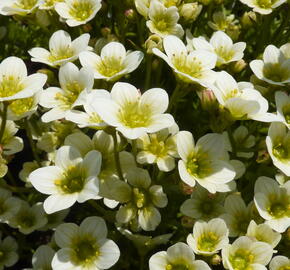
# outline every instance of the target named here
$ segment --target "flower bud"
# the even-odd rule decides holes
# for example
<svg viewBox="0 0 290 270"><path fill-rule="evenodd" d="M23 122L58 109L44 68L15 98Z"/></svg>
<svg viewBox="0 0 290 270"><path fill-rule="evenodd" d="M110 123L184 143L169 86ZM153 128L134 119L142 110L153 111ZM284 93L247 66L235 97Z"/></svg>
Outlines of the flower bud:
<svg viewBox="0 0 290 270"><path fill-rule="evenodd" d="M186 228L192 228L194 224L194 219L190 217L186 216L182 216L181 221L181 225Z"/></svg>
<svg viewBox="0 0 290 270"><path fill-rule="evenodd" d="M108 27L105 27L101 28L101 33L103 37L108 37L111 33L111 29Z"/></svg>
<svg viewBox="0 0 290 270"><path fill-rule="evenodd" d="M184 20L188 22L192 22L196 20L200 13L203 7L196 2L194 3L186 3L181 6L179 10L179 13L182 18L184 18Z"/></svg>
<svg viewBox="0 0 290 270"><path fill-rule="evenodd" d="M257 20L256 13L252 11L248 12L245 12L243 15L241 19L241 23L244 28L250 28L256 21Z"/></svg>
<svg viewBox="0 0 290 270"><path fill-rule="evenodd" d="M126 10L124 14L125 16L128 20L132 21L136 19L136 11L132 9L127 9L129 10Z"/></svg>
<svg viewBox="0 0 290 270"><path fill-rule="evenodd" d="M210 259L210 264L213 265L217 265L221 264L222 260L221 256L217 254L214 254Z"/></svg>
<svg viewBox="0 0 290 270"><path fill-rule="evenodd" d="M230 68L233 73L238 73L242 71L247 65L247 64L243 59L239 59L241 60L230 63Z"/></svg>
<svg viewBox="0 0 290 270"><path fill-rule="evenodd" d="M40 25L42 27L46 27L50 25L51 21L50 23L50 18L47 13L46 11L42 10L37 10L36 15L36 20L39 26Z"/></svg>
<svg viewBox="0 0 290 270"><path fill-rule="evenodd" d="M159 48L157 49L162 50L162 38L160 36L153 34L154 35L150 35L148 39L145 42L145 48L148 54L152 54L152 49L155 48Z"/></svg>
<svg viewBox="0 0 290 270"><path fill-rule="evenodd" d="M208 89L206 89L201 91L200 100L201 98L201 105L204 110L208 111L212 111L217 109L218 108L218 104L215 96L212 90Z"/></svg>

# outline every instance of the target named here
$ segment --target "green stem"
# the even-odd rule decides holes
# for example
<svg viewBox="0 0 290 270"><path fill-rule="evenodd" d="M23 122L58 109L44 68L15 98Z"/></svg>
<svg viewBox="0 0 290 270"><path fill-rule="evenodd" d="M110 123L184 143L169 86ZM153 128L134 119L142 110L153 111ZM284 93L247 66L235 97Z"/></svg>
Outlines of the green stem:
<svg viewBox="0 0 290 270"><path fill-rule="evenodd" d="M26 118L24 121L24 123L27 135L29 142L32 152L34 158L39 166L41 167L41 161L37 153L36 147L32 137L31 129L30 128L29 122Z"/></svg>
<svg viewBox="0 0 290 270"><path fill-rule="evenodd" d="M180 85L178 82L170 98L168 109L168 110L166 111L171 112L174 106L175 106L178 99L180 87Z"/></svg>
<svg viewBox="0 0 290 270"><path fill-rule="evenodd" d="M151 79L152 63L152 55L150 55L152 54L148 55L147 59L146 62L147 60L146 67L146 74L144 87L146 90L150 87L151 83Z"/></svg>
<svg viewBox="0 0 290 270"><path fill-rule="evenodd" d="M8 104L7 102L4 102L3 105L2 117L1 121L0 134L0 144L2 141L5 130L7 120L7 116Z"/></svg>
<svg viewBox="0 0 290 270"><path fill-rule="evenodd" d="M114 223L115 221L115 213L112 211L107 210L105 209L96 202L92 200L88 200L89 204L101 214L103 215L103 217L106 221Z"/></svg>
<svg viewBox="0 0 290 270"><path fill-rule="evenodd" d="M9 190L14 193L30 193L32 192L32 188L26 187L22 187L12 186L8 184L5 182L4 184L3 180L0 185L0 186L5 188Z"/></svg>
<svg viewBox="0 0 290 270"><path fill-rule="evenodd" d="M125 181L124 177L123 176L120 160L118 149L117 135L117 131L115 131L112 135L114 143L114 154L115 164L119 178L124 181Z"/></svg>
<svg viewBox="0 0 290 270"><path fill-rule="evenodd" d="M141 255L140 258L140 270L144 270L144 266L145 264L144 261L145 263L144 256L145 255Z"/></svg>
<svg viewBox="0 0 290 270"><path fill-rule="evenodd" d="M235 142L231 128L229 127L227 130L228 135L232 148L232 152L235 156L236 154L236 147Z"/></svg>

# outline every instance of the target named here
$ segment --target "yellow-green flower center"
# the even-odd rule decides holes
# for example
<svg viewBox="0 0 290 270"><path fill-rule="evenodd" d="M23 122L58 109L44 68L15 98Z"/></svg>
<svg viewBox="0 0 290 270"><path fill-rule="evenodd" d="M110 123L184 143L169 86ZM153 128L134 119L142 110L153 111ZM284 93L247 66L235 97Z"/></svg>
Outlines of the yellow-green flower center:
<svg viewBox="0 0 290 270"><path fill-rule="evenodd" d="M64 93L57 93L55 96L56 99L62 102L65 108L70 109L73 104L77 99L80 93L83 91L84 87L79 82L75 81L71 82L66 84L68 85L65 86Z"/></svg>
<svg viewBox="0 0 290 270"><path fill-rule="evenodd" d="M71 45L66 45L68 46L61 47L56 50L51 49L50 52L50 56L49 54L48 60L51 62L53 62L70 58L74 55L74 51L73 50L70 46Z"/></svg>
<svg viewBox="0 0 290 270"><path fill-rule="evenodd" d="M148 195L145 194L147 193L143 190L135 187L132 191L133 191L133 201L135 204L137 208L143 208L146 204L147 202L148 204Z"/></svg>
<svg viewBox="0 0 290 270"><path fill-rule="evenodd" d="M83 21L89 18L91 14L92 14L94 10L94 6L92 5L91 1L77 1L79 0L73 2L73 3L70 7L69 13L75 20L79 21Z"/></svg>
<svg viewBox="0 0 290 270"><path fill-rule="evenodd" d="M110 57L106 56L96 63L96 70L102 75L106 77L111 77L116 74L124 70L125 66L123 62L124 59L121 56L117 57L112 56Z"/></svg>
<svg viewBox="0 0 290 270"><path fill-rule="evenodd" d="M16 4L14 4L16 8L18 8L26 10L30 10L31 9L37 4L38 0L19 0L14 3Z"/></svg>
<svg viewBox="0 0 290 270"><path fill-rule="evenodd" d="M215 233L211 232L208 232L204 233L199 237L197 241L197 245L198 249L202 251L211 252L215 250L215 248L219 241L219 238Z"/></svg>
<svg viewBox="0 0 290 270"><path fill-rule="evenodd" d="M24 114L32 109L34 104L34 97L30 97L30 98L19 99L14 101L9 104L9 108L15 115L20 116Z"/></svg>
<svg viewBox="0 0 290 270"><path fill-rule="evenodd" d="M173 54L172 60L171 58L172 63L177 70L181 72L189 75L194 78L201 78L203 69L202 64L196 57L190 57L190 55L184 54L182 51L180 54L176 55Z"/></svg>
<svg viewBox="0 0 290 270"><path fill-rule="evenodd" d="M0 80L0 97L9 97L14 95L21 91L24 88L19 77L15 77L12 75L8 76L4 75L2 75L2 77Z"/></svg>
<svg viewBox="0 0 290 270"><path fill-rule="evenodd" d="M221 46L215 49L216 54L226 62L230 61L233 57L235 52L230 48L223 46Z"/></svg>
<svg viewBox="0 0 290 270"><path fill-rule="evenodd" d="M279 143L275 145L272 150L274 156L277 158L281 160L288 159L289 157L289 153L288 146L282 143Z"/></svg>
<svg viewBox="0 0 290 270"><path fill-rule="evenodd" d="M252 264L254 260L254 256L250 251L242 249L238 249L234 254L229 257L229 260L232 265L233 269L238 270L251 270L250 264Z"/></svg>
<svg viewBox="0 0 290 270"><path fill-rule="evenodd" d="M62 2L65 0L45 0L44 2L44 6L49 8L53 8L54 4L58 2Z"/></svg>
<svg viewBox="0 0 290 270"><path fill-rule="evenodd" d="M156 135L154 134L150 136L150 144L148 145L147 146L145 150L153 154L157 157L163 157L167 155L167 152L168 150L164 141L158 141L158 139Z"/></svg>
<svg viewBox="0 0 290 270"><path fill-rule="evenodd" d="M288 125L289 123L290 125L290 104L286 104L288 105L285 105L282 109L283 114L285 119Z"/></svg>
<svg viewBox="0 0 290 270"><path fill-rule="evenodd" d="M267 207L267 212L272 216L276 218L280 218L285 217L285 216L290 217L290 200L289 196L287 196L286 190L281 190L281 193L279 197L277 194L273 194L269 195L269 204Z"/></svg>
<svg viewBox="0 0 290 270"><path fill-rule="evenodd" d="M20 226L22 228L30 228L35 224L36 220L35 216L31 213L26 212L22 214L18 217L17 222L18 226Z"/></svg>
<svg viewBox="0 0 290 270"><path fill-rule="evenodd" d="M4 250L0 250L0 262L3 262L6 258L6 254Z"/></svg>
<svg viewBox="0 0 290 270"><path fill-rule="evenodd" d="M289 79L290 77L290 72L288 68L284 67L279 63L274 63L276 64L270 63L264 64L263 73L265 77L265 78L269 79L275 82L282 82Z"/></svg>
<svg viewBox="0 0 290 270"><path fill-rule="evenodd" d="M165 269L168 270L190 270L190 266L189 266L186 264L167 264Z"/></svg>
<svg viewBox="0 0 290 270"><path fill-rule="evenodd" d="M73 242L72 249L75 251L73 256L72 261L78 265L91 265L100 254L98 244L97 246L96 240L91 238L88 236L86 237L78 238Z"/></svg>
<svg viewBox="0 0 290 270"><path fill-rule="evenodd" d="M202 178L206 177L207 176L211 173L212 170L211 170L208 158L208 154L204 153L201 151L200 151L196 153L193 153L189 156L187 161L186 166L188 173L195 177Z"/></svg>
<svg viewBox="0 0 290 270"><path fill-rule="evenodd" d="M70 194L74 193L79 192L83 189L84 185L85 176L83 175L81 170L80 167L76 166L72 166L67 169L63 174L63 178L55 181L55 185L60 188L61 191L66 194Z"/></svg>
<svg viewBox="0 0 290 270"><path fill-rule="evenodd" d="M256 0L258 6L265 9L271 8L272 6L276 1L277 0Z"/></svg>
<svg viewBox="0 0 290 270"><path fill-rule="evenodd" d="M146 127L150 124L151 120L151 112L148 108L144 107L142 108L140 107L138 102L134 103L128 102L129 103L125 104L119 112L119 119L122 124L127 127L131 128Z"/></svg>

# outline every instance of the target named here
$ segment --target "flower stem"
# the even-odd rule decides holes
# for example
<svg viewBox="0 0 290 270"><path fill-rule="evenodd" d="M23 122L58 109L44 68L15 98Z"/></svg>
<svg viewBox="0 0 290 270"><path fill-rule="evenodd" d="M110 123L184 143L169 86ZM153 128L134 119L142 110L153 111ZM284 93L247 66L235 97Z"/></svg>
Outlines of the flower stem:
<svg viewBox="0 0 290 270"><path fill-rule="evenodd" d="M146 71L145 83L144 87L146 90L150 87L151 83L151 79L152 63L152 55L150 55L152 54L148 55L147 59L146 62L147 60Z"/></svg>
<svg viewBox="0 0 290 270"><path fill-rule="evenodd" d="M0 144L1 144L3 137L6 125L7 120L7 116L8 104L7 102L4 102L3 105L2 117L1 121L0 134Z"/></svg>
<svg viewBox="0 0 290 270"><path fill-rule="evenodd" d="M174 106L175 106L178 99L180 87L180 85L178 82L170 98L169 104L168 106L168 110L166 111L171 112Z"/></svg>
<svg viewBox="0 0 290 270"><path fill-rule="evenodd" d="M89 204L101 214L103 215L103 217L106 221L114 223L115 221L115 213L112 211L110 211L105 209L96 202L93 200L88 200Z"/></svg>
<svg viewBox="0 0 290 270"><path fill-rule="evenodd" d="M30 127L29 122L26 118L24 121L24 123L27 135L29 142L32 152L34 158L39 166L41 167L41 161L37 153L37 152L34 141L33 140L31 131Z"/></svg>
<svg viewBox="0 0 290 270"><path fill-rule="evenodd" d="M114 154L115 164L118 175L121 180L125 181L124 177L123 176L120 160L120 158L118 150L117 135L117 131L116 131L111 135L113 136L114 146Z"/></svg>

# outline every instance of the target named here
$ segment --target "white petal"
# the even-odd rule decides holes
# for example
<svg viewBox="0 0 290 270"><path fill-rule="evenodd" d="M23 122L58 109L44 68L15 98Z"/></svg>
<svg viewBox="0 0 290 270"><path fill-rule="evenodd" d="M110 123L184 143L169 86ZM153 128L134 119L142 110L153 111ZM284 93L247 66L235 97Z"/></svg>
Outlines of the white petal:
<svg viewBox="0 0 290 270"><path fill-rule="evenodd" d="M62 210L66 209L70 207L76 202L77 198L77 194L75 193L73 194L55 194L51 195L44 201L44 205L43 206L46 213L49 214Z"/></svg>
<svg viewBox="0 0 290 270"><path fill-rule="evenodd" d="M190 132L186 131L180 131L177 135L177 145L178 153L183 160L186 161L191 153L193 152L195 147L194 143L194 139L192 134Z"/></svg>
<svg viewBox="0 0 290 270"><path fill-rule="evenodd" d="M60 225L56 228L55 235L55 240L57 244L60 248L65 248L70 246L73 240L79 232L79 227L74 223L65 223Z"/></svg>
<svg viewBox="0 0 290 270"><path fill-rule="evenodd" d="M57 193L57 188L55 184L55 181L62 178L62 170L59 168L55 166L50 166L46 167L37 169L31 173L30 172L29 178L29 182L40 192L46 194L52 194Z"/></svg>
<svg viewBox="0 0 290 270"><path fill-rule="evenodd" d="M107 269L109 268L117 262L120 256L120 251L118 247L115 243L115 242L111 240L107 240L100 248L100 254L95 263L96 266L100 269Z"/></svg>

